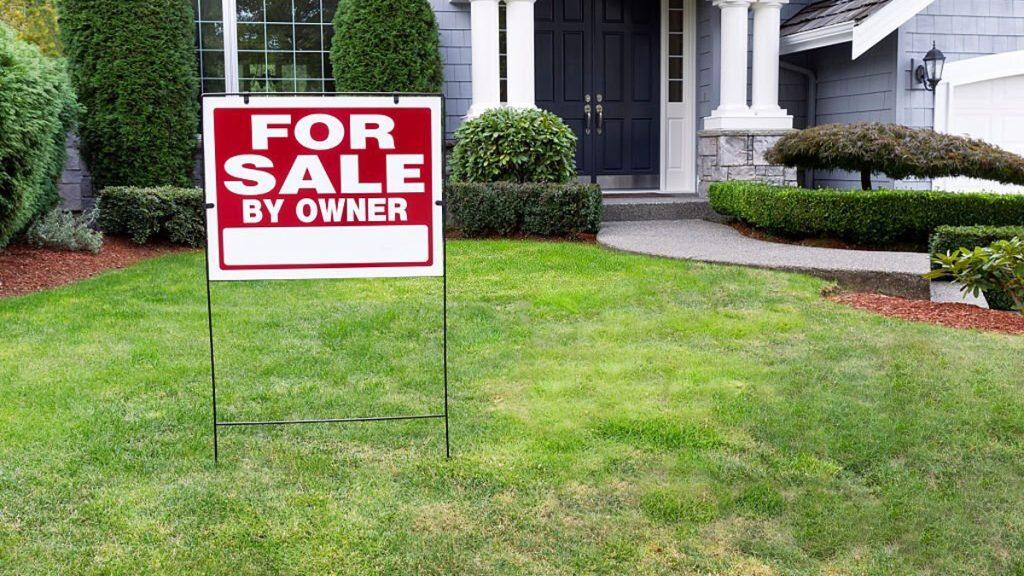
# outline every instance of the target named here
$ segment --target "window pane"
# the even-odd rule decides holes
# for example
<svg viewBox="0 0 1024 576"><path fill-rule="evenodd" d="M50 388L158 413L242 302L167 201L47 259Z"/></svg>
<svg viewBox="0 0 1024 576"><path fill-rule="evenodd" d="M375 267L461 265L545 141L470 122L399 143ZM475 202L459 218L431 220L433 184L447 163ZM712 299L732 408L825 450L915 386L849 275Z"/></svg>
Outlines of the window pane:
<svg viewBox="0 0 1024 576"><path fill-rule="evenodd" d="M287 80L272 80L268 83L267 92L296 92L295 84L294 80L289 79Z"/></svg>
<svg viewBox="0 0 1024 576"><path fill-rule="evenodd" d="M260 22L264 21L264 9L263 0L237 0L236 8L237 10L237 18L238 22Z"/></svg>
<svg viewBox="0 0 1024 576"><path fill-rule="evenodd" d="M296 82L296 92L323 92L323 81L319 79L298 79Z"/></svg>
<svg viewBox="0 0 1024 576"><path fill-rule="evenodd" d="M268 24L266 29L267 39L266 48L269 50L291 50L293 47L292 34L292 26L281 24Z"/></svg>
<svg viewBox="0 0 1024 576"><path fill-rule="evenodd" d="M226 91L225 79L203 79L202 88L204 93L222 93Z"/></svg>
<svg viewBox="0 0 1024 576"><path fill-rule="evenodd" d="M325 53L323 56L324 66L324 78L329 79L334 79L333 70L333 66L329 54Z"/></svg>
<svg viewBox="0 0 1024 576"><path fill-rule="evenodd" d="M670 3L670 8L674 10L681 10L684 8L683 4L684 4L683 0L671 0Z"/></svg>
<svg viewBox="0 0 1024 576"><path fill-rule="evenodd" d="M320 0L294 0L295 8L295 21L301 23L312 23L319 24L321 21L320 4Z"/></svg>
<svg viewBox="0 0 1024 576"><path fill-rule="evenodd" d="M202 55L203 77L225 77L224 52L217 52L203 51Z"/></svg>
<svg viewBox="0 0 1024 576"><path fill-rule="evenodd" d="M677 103L683 102L683 81L669 81L669 98L670 102Z"/></svg>
<svg viewBox="0 0 1024 576"><path fill-rule="evenodd" d="M334 81L329 79L324 82L324 91L327 92L335 92L336 90L335 82Z"/></svg>
<svg viewBox="0 0 1024 576"><path fill-rule="evenodd" d="M320 34L322 27L319 25L296 25L295 32L296 50L305 51L321 51L321 39Z"/></svg>
<svg viewBox="0 0 1024 576"><path fill-rule="evenodd" d="M265 45L264 28L263 24L238 24L237 29L237 35L238 48L241 50L261 50L265 49Z"/></svg>
<svg viewBox="0 0 1024 576"><path fill-rule="evenodd" d="M239 52L239 76L245 78L262 78L266 76L266 70L265 53L261 52Z"/></svg>
<svg viewBox="0 0 1024 576"><path fill-rule="evenodd" d="M296 53L296 60L295 76L298 78L310 78L317 79L322 78L322 68L321 61L322 57L320 53Z"/></svg>
<svg viewBox="0 0 1024 576"><path fill-rule="evenodd" d="M683 59L674 57L669 59L669 77L672 79L683 79Z"/></svg>
<svg viewBox="0 0 1024 576"><path fill-rule="evenodd" d="M222 21L222 4L221 0L200 0L200 9L199 11L200 19L206 21Z"/></svg>
<svg viewBox="0 0 1024 576"><path fill-rule="evenodd" d="M323 34L324 48L328 51L331 47L334 35L334 29L332 25L328 25L323 27Z"/></svg>
<svg viewBox="0 0 1024 576"><path fill-rule="evenodd" d="M202 48L207 49L223 49L223 25L220 23L212 24L214 23L207 24L205 23L200 25L200 30L202 41Z"/></svg>
<svg viewBox="0 0 1024 576"><path fill-rule="evenodd" d="M683 53L683 39L682 35L675 34L671 34L669 38L669 54L676 56L681 56Z"/></svg>
<svg viewBox="0 0 1024 576"><path fill-rule="evenodd" d="M332 22L335 14L338 3L338 0L322 0L323 12L324 12L322 22L327 23Z"/></svg>
<svg viewBox="0 0 1024 576"><path fill-rule="evenodd" d="M683 11L670 11L670 32L683 32Z"/></svg>
<svg viewBox="0 0 1024 576"><path fill-rule="evenodd" d="M293 54L289 52L277 53L272 52L267 54L267 63L268 61L267 74L268 78L273 79L295 78L293 59Z"/></svg>
<svg viewBox="0 0 1024 576"><path fill-rule="evenodd" d="M292 4L291 0L266 0L267 22L292 22Z"/></svg>

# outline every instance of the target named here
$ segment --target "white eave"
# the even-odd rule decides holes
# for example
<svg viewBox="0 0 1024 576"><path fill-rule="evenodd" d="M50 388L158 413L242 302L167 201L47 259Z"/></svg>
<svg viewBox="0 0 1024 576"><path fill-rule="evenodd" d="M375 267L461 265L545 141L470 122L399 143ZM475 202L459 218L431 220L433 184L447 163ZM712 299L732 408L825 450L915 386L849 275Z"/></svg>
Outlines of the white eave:
<svg viewBox="0 0 1024 576"><path fill-rule="evenodd" d="M867 18L858 23L852 21L784 36L781 39L781 54L789 54L849 42L853 45L851 59L856 59L935 1L933 0L892 0L891 2Z"/></svg>

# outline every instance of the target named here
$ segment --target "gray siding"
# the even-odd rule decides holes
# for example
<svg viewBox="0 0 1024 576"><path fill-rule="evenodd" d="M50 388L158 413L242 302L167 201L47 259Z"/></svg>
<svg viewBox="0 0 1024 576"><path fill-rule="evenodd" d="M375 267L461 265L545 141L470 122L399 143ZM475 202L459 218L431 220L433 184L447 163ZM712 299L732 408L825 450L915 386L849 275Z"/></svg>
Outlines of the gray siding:
<svg viewBox="0 0 1024 576"><path fill-rule="evenodd" d="M446 127L449 136L458 128L469 109L472 100L471 87L471 53L470 8L468 3L453 4L446 0L431 0L439 25L442 56L444 64L446 106L447 118Z"/></svg>
<svg viewBox="0 0 1024 576"><path fill-rule="evenodd" d="M950 62L991 54L1024 49L1024 0L938 0L900 28L899 41L900 98L898 121L911 126L932 128L934 118L932 94L919 88L913 81L911 59L919 63L934 41Z"/></svg>

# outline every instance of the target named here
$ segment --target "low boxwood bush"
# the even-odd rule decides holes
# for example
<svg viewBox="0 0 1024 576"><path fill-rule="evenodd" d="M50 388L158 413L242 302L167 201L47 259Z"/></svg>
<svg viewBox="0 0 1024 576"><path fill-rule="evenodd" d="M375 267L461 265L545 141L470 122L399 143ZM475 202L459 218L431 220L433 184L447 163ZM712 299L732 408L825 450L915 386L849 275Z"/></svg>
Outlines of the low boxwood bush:
<svg viewBox="0 0 1024 576"><path fill-rule="evenodd" d="M392 92L433 93L442 91L443 69L440 53L439 31L434 12L428 0L340 0L334 21L335 31L331 53L331 59L337 90L343 92Z"/></svg>
<svg viewBox="0 0 1024 576"><path fill-rule="evenodd" d="M0 22L0 248L6 246L15 235L21 232L35 219L44 215L56 206L59 200L57 184L64 166L66 134L73 127L77 106L63 61L44 57L35 46L17 39L13 30Z"/></svg>
<svg viewBox="0 0 1024 576"><path fill-rule="evenodd" d="M157 239L190 246L202 246L205 241L205 197L202 190L193 188L176 188L170 187L152 188L113 187L104 189L101 193L98 206L100 228L108 234L129 236L134 242L141 244Z"/></svg>
<svg viewBox="0 0 1024 576"><path fill-rule="evenodd" d="M103 234L93 228L96 218L95 210L78 215L67 210L55 209L35 221L29 228L25 234L25 241L34 246L71 251L86 251L94 253L98 253L102 247L103 241Z"/></svg>
<svg viewBox="0 0 1024 576"><path fill-rule="evenodd" d="M822 125L786 135L765 155L770 163L809 169L836 169L861 173L864 190L871 189L871 174L883 173L896 180L909 177L930 178L961 176L991 180L1012 184L1024 185L1024 158L979 140L894 124L868 123Z"/></svg>
<svg viewBox="0 0 1024 576"><path fill-rule="evenodd" d="M464 123L455 134L456 143L450 160L451 180L462 182L513 182L566 183L575 179L576 136L561 118L547 111L532 109L499 108L492 110Z"/></svg>
<svg viewBox="0 0 1024 576"><path fill-rule="evenodd" d="M194 17L190 0L58 0L59 22L73 82L84 111L81 120L82 153L89 167L97 189L113 186L186 186L191 184L199 124L198 109L198 80L194 41Z"/></svg>
<svg viewBox="0 0 1024 576"><path fill-rule="evenodd" d="M912 243L924 250L932 232L940 226L988 225L1003 226L1024 224L1024 196L978 193L961 193L897 190L859 191L784 187L752 182L726 182L713 184L710 190L710 205L718 212L777 235L796 238L832 238L867 246L884 247L899 243Z"/></svg>
<svg viewBox="0 0 1024 576"><path fill-rule="evenodd" d="M570 237L582 233L592 234L599 232L602 216L602 200L600 187L596 185L572 183L562 184L514 183L450 183L446 189L447 205L452 224L468 237L518 236Z"/></svg>
<svg viewBox="0 0 1024 576"><path fill-rule="evenodd" d="M1017 238L1024 240L1024 226L1009 226L1005 227L985 226L939 226L930 237L930 251L933 256L933 269L940 269L940 264L934 259L940 256L955 253L962 248L969 250L991 246L995 242ZM983 291L990 308L1001 310L1013 310L1013 300L1002 290L992 288Z"/></svg>

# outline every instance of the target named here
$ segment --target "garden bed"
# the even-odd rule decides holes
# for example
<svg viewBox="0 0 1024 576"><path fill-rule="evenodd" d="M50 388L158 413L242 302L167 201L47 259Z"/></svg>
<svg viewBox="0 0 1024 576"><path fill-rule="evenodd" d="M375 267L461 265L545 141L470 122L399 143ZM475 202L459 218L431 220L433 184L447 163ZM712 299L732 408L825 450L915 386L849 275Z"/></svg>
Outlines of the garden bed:
<svg viewBox="0 0 1024 576"><path fill-rule="evenodd" d="M22 295L56 287L92 277L108 270L125 268L142 260L185 250L186 248L162 244L152 245L139 245L122 238L107 238L100 253L73 252L19 245L11 246L0 252L0 298Z"/></svg>
<svg viewBox="0 0 1024 576"><path fill-rule="evenodd" d="M942 303L914 300L869 293L846 293L830 296L829 300L886 316L962 329L972 329L1018 335L1024 335L1024 316L1013 312L991 310L967 304L957 303Z"/></svg>

